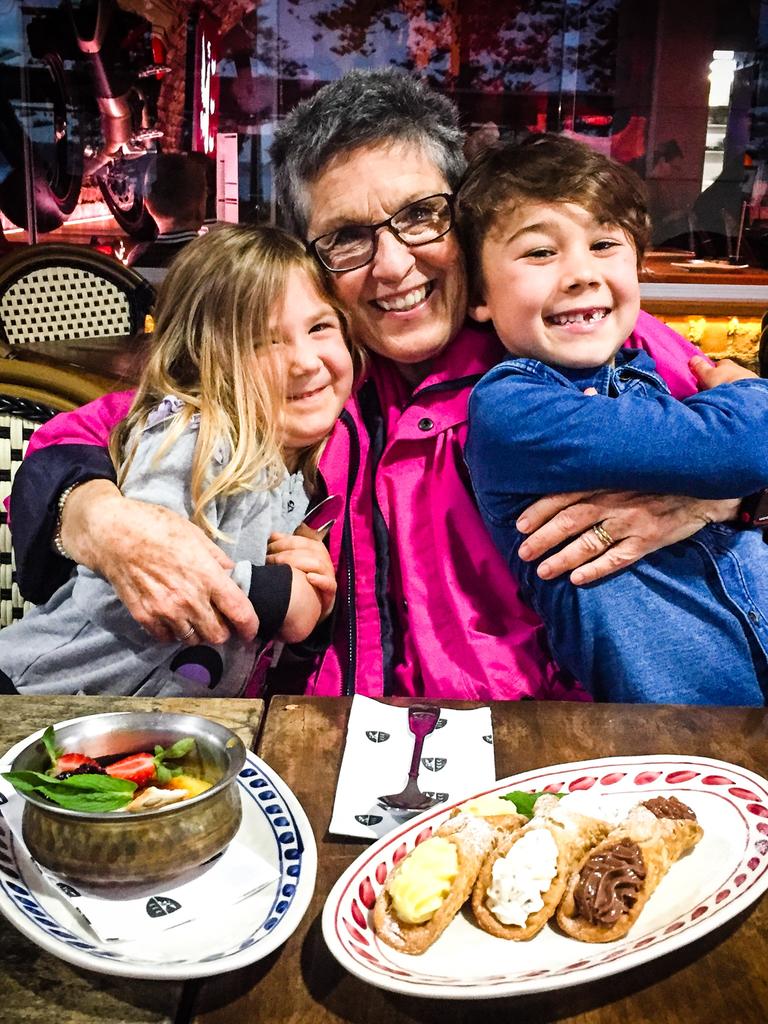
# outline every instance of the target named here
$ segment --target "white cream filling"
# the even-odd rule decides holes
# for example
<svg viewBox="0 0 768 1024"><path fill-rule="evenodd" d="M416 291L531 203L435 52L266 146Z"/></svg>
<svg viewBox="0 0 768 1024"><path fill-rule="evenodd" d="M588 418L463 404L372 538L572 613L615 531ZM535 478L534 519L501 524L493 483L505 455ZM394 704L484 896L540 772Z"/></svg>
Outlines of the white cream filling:
<svg viewBox="0 0 768 1024"><path fill-rule="evenodd" d="M573 823L572 815L577 814L607 822L612 825L616 825L626 817L626 807L622 805L620 801L613 800L604 794L590 791L575 791L566 795L560 799L557 806L549 811L547 815L551 820L556 821L565 827L572 827Z"/></svg>
<svg viewBox="0 0 768 1024"><path fill-rule="evenodd" d="M533 828L516 841L504 857L496 859L492 868L492 881L486 897L486 904L495 917L504 925L524 926L529 916L543 908L542 894L548 890L556 873L558 852L557 844L548 830L543 828Z"/></svg>

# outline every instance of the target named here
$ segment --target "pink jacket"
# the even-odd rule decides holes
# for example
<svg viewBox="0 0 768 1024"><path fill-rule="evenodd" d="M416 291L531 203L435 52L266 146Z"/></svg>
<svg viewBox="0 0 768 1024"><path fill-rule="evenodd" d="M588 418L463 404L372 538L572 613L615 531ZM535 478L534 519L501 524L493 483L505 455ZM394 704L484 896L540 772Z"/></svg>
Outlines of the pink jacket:
<svg viewBox="0 0 768 1024"><path fill-rule="evenodd" d="M474 700L537 698L588 699L587 695L551 662L542 623L519 599L516 584L484 528L473 499L463 458L469 393L481 375L504 355L495 334L467 325L436 362L432 372L412 394L394 365L373 356L369 378L349 401L323 455L320 468L329 493L345 493L348 506L330 533L331 553L338 570L339 588L331 646L317 658L307 683L307 692L322 695L361 693L369 695L402 694ZM110 427L126 412L131 395L119 392L52 421L34 434L29 451L54 443L104 443ZM629 345L648 350L676 396L691 394L697 387L686 361L699 351L652 317L642 312Z"/></svg>

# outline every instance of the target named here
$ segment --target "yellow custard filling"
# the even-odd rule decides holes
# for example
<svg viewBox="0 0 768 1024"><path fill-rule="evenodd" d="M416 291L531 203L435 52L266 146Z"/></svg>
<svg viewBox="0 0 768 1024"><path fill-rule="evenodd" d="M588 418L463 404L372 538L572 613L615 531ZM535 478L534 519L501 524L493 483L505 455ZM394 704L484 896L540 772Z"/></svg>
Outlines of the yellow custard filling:
<svg viewBox="0 0 768 1024"><path fill-rule="evenodd" d="M414 849L400 864L389 885L389 891L394 911L399 919L406 923L419 924L429 920L443 903L458 873L458 853L455 845L446 839L436 836L426 840Z"/></svg>
<svg viewBox="0 0 768 1024"><path fill-rule="evenodd" d="M466 813L482 817L487 817L512 814L516 813L516 808L514 803L494 794L487 794L462 804L460 810Z"/></svg>

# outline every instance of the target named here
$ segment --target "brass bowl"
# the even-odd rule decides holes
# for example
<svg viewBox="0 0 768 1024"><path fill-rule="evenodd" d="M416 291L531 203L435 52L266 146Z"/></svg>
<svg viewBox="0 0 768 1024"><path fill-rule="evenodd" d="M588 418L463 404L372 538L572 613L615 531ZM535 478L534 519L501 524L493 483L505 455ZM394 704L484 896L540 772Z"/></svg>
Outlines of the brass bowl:
<svg viewBox="0 0 768 1024"><path fill-rule="evenodd" d="M69 880L93 885L152 884L165 881L207 861L225 849L238 830L243 812L236 778L246 759L243 742L228 728L200 716L154 712L124 712L95 715L55 728L55 745L64 752L79 752L94 758L153 750L156 744L166 748L185 736L196 738L194 751L174 764L212 784L210 789L197 796L159 809L136 813L121 811L94 813L65 809L32 792L20 794L25 801L22 823L23 839L31 855L43 866ZM45 771L51 764L40 738L29 743L14 759L11 771Z"/></svg>

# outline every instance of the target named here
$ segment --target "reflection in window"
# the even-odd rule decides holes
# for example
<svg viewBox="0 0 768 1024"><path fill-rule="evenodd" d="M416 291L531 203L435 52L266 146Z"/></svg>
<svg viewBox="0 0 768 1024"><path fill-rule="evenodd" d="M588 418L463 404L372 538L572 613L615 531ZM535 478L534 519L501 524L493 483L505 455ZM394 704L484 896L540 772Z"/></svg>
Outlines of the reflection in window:
<svg viewBox="0 0 768 1024"><path fill-rule="evenodd" d="M455 99L475 149L497 138L517 139L532 131L564 131L637 169L648 185L656 246L695 248L703 255L727 255L743 221L751 258L768 263L762 228L768 228L768 61L768 0L697 0L695 18L687 0L437 0L211 0L204 7L188 0L35 0L22 6L11 0L0 2L0 215L10 240L57 234L80 241L122 238L125 249L150 241L156 226L147 218L143 200L157 153L206 153L211 165L209 218L215 217L215 145L217 132L227 136L227 183L242 220L274 220L275 212L268 152L275 124L301 98L353 68L394 66L423 77ZM112 9L104 44L94 60L80 44L100 10ZM97 81L109 86L109 102L97 102Z"/></svg>

